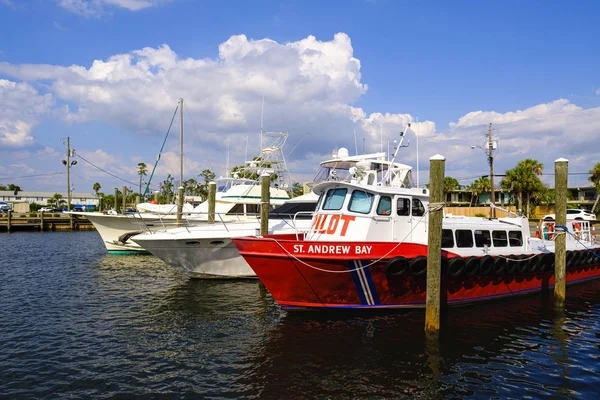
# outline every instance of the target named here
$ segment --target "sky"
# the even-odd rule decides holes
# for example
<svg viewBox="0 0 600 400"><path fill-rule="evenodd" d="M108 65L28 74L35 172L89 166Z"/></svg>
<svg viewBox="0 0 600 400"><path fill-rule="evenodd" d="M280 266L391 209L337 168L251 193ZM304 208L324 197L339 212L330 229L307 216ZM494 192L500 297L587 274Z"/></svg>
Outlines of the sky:
<svg viewBox="0 0 600 400"><path fill-rule="evenodd" d="M586 173L600 160L600 3L591 1L451 1L339 0L318 1L84 0L0 0L0 184L18 184L23 190L64 191L66 187L66 140L68 136L78 162L71 169L72 191L92 193L96 181L107 194L124 185L138 191L137 163L145 162L151 172L180 98L184 99L184 179L195 178L206 168L222 177L229 168L259 154L261 121L265 130L289 133L283 151L294 182L311 181L321 160L329 159L335 150L345 146L351 154L392 149L409 122L411 126L396 160L411 165L421 187L428 182L429 158L437 153L446 157L446 173L464 185L489 172L484 137L490 123L499 146L494 158L495 173L500 175L527 157L544 163L544 183L554 186L554 160L563 157L569 160L569 186L589 186ZM179 178L179 119L177 114L152 181L154 188L169 174Z"/></svg>

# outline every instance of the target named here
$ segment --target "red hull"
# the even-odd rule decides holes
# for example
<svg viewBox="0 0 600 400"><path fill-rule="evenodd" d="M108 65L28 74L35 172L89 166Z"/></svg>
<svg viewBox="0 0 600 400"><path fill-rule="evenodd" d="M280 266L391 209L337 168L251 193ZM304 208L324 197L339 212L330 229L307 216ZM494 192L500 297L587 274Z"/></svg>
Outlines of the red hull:
<svg viewBox="0 0 600 400"><path fill-rule="evenodd" d="M425 307L426 275L416 276L407 272L399 275L390 275L386 265L393 257L400 256L412 259L427 255L427 247L423 245L385 242L372 242L361 244L346 242L333 243L311 242L296 239L295 235L258 238L249 237L233 239L239 251L282 308L418 308ZM442 279L443 293L448 304L453 305L530 293L553 287L554 283L554 273L551 269L543 271L497 275L492 274L454 277L444 274ZM600 277L600 264L596 261L567 269L567 284ZM444 257L453 258L455 254L443 252Z"/></svg>

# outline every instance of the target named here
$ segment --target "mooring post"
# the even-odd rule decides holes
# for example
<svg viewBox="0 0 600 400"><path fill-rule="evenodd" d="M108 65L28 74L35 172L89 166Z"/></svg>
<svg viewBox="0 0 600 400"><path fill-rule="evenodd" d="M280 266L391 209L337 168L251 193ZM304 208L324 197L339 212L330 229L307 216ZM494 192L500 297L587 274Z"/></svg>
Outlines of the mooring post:
<svg viewBox="0 0 600 400"><path fill-rule="evenodd" d="M115 187L114 194L114 211L118 213L119 210L118 205L118 188Z"/></svg>
<svg viewBox="0 0 600 400"><path fill-rule="evenodd" d="M215 219L216 201L216 183L214 182L209 182L208 189L208 222L210 223L214 223Z"/></svg>
<svg viewBox="0 0 600 400"><path fill-rule="evenodd" d="M126 205L127 187L125 186L123 186L123 190L122 192L123 196L122 207L122 213L124 214L126 210Z"/></svg>
<svg viewBox="0 0 600 400"><path fill-rule="evenodd" d="M268 173L263 173L261 176L261 198L260 221L260 230L262 236L268 234L268 216L270 208L270 177Z"/></svg>
<svg viewBox="0 0 600 400"><path fill-rule="evenodd" d="M427 268L426 309L425 331L429 334L439 332L440 328L441 267L441 242L443 210L443 195L445 164L445 157L438 154L430 158L430 196L428 226L428 245Z"/></svg>
<svg viewBox="0 0 600 400"><path fill-rule="evenodd" d="M555 240L555 284L554 288L555 304L557 308L564 308L566 296L566 232L562 232L561 234L557 234ZM555 226L566 226L567 189L568 177L568 160L564 158L560 158L555 161L555 202L556 206L555 217ZM555 227L555 232L558 230Z"/></svg>
<svg viewBox="0 0 600 400"><path fill-rule="evenodd" d="M41 215L40 213L40 231L43 231L44 229L44 211L40 211Z"/></svg>
<svg viewBox="0 0 600 400"><path fill-rule="evenodd" d="M182 224L183 203L184 192L184 188L181 186L178 187L177 209L177 226L181 226Z"/></svg>
<svg viewBox="0 0 600 400"><path fill-rule="evenodd" d="M9 232L11 231L11 227L12 211L10 210L8 210L7 215L8 219L7 220L7 232Z"/></svg>

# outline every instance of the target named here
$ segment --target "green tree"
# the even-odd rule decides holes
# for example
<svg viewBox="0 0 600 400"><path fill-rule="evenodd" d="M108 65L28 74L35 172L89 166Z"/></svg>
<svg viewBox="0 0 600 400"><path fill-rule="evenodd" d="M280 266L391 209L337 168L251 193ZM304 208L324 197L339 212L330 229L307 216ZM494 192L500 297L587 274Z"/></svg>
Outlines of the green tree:
<svg viewBox="0 0 600 400"><path fill-rule="evenodd" d="M545 187L538 176L542 174L543 165L536 160L528 158L519 162L516 167L510 170L506 171L506 176L501 182L501 187L509 190L517 198L519 210L523 211L523 199L525 196L526 204L526 215L529 216L530 201L532 197L537 198L542 195Z"/></svg>
<svg viewBox="0 0 600 400"><path fill-rule="evenodd" d="M101 185L97 182L93 184L93 190L95 193L97 197L99 193L100 188L101 190Z"/></svg>
<svg viewBox="0 0 600 400"><path fill-rule="evenodd" d="M296 197L300 196L304 194L304 188L302 184L298 182L294 182L292 185L292 197Z"/></svg>
<svg viewBox="0 0 600 400"><path fill-rule="evenodd" d="M172 177L169 173L167 177L160 185L160 194L159 194L161 202L166 203L168 203L173 199L174 195L174 177Z"/></svg>
<svg viewBox="0 0 600 400"><path fill-rule="evenodd" d="M596 198L593 206L591 210L592 213L594 213L600 197L600 163L596 163L595 166L588 172L592 175L587 179L595 186L596 190Z"/></svg>
<svg viewBox="0 0 600 400"><path fill-rule="evenodd" d="M479 197L482 193L491 192L491 183L488 177L484 176L479 178L474 181L471 185L467 186L467 190L470 190L472 195L474 198L474 204L476 205Z"/></svg>
<svg viewBox="0 0 600 400"><path fill-rule="evenodd" d="M1 184L0 185L0 190L4 191L8 190L6 186Z"/></svg>
<svg viewBox="0 0 600 400"><path fill-rule="evenodd" d="M22 191L21 187L17 185L10 183L12 184L9 184L7 189L10 191Z"/></svg>
<svg viewBox="0 0 600 400"><path fill-rule="evenodd" d="M146 175L148 170L147 167L147 165L143 162L141 162L137 164L137 172L140 177L139 180L139 195L142 196L142 177Z"/></svg>
<svg viewBox="0 0 600 400"><path fill-rule="evenodd" d="M47 204L53 207L59 207L64 204L66 204L66 201L64 200L62 195L58 193L55 193L52 197L48 199Z"/></svg>

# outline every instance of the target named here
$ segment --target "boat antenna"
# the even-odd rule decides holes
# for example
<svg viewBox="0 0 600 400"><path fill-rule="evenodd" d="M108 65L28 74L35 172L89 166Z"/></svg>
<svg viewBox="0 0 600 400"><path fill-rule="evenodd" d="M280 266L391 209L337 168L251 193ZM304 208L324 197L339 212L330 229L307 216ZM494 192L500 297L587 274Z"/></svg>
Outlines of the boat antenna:
<svg viewBox="0 0 600 400"><path fill-rule="evenodd" d="M180 187L183 187L183 177L184 163L183 142L183 111L184 99L180 97Z"/></svg>
<svg viewBox="0 0 600 400"><path fill-rule="evenodd" d="M357 142L356 131L357 130L353 129L354 136L355 148L355 155L358 155L358 149Z"/></svg>
<svg viewBox="0 0 600 400"><path fill-rule="evenodd" d="M262 155L263 146L262 139L263 128L264 114L264 93L262 97L261 108L261 114L260 133L260 149Z"/></svg>
<svg viewBox="0 0 600 400"><path fill-rule="evenodd" d="M228 177L229 177L229 139L227 139L225 140L226 146L226 172L225 176Z"/></svg>
<svg viewBox="0 0 600 400"><path fill-rule="evenodd" d="M292 149L287 155L287 157L291 157L290 156L293 152L304 139L309 133L310 132L306 132L296 144Z"/></svg>
<svg viewBox="0 0 600 400"><path fill-rule="evenodd" d="M405 135L408 131L410 129L411 125L412 124L408 123L404 130L405 131L400 132L400 140L394 152L394 154L392 160L391 160L383 180L381 181L383 182L387 182L390 177L391 166L392 167L394 163L398 152L401 147L408 147L409 143L405 145L402 144L405 137Z"/></svg>
<svg viewBox="0 0 600 400"><path fill-rule="evenodd" d="M417 113L416 118L416 123L417 123L415 132L416 140L416 174L417 186L418 188L420 183L419 178L419 137L418 133L419 129L419 117Z"/></svg>

